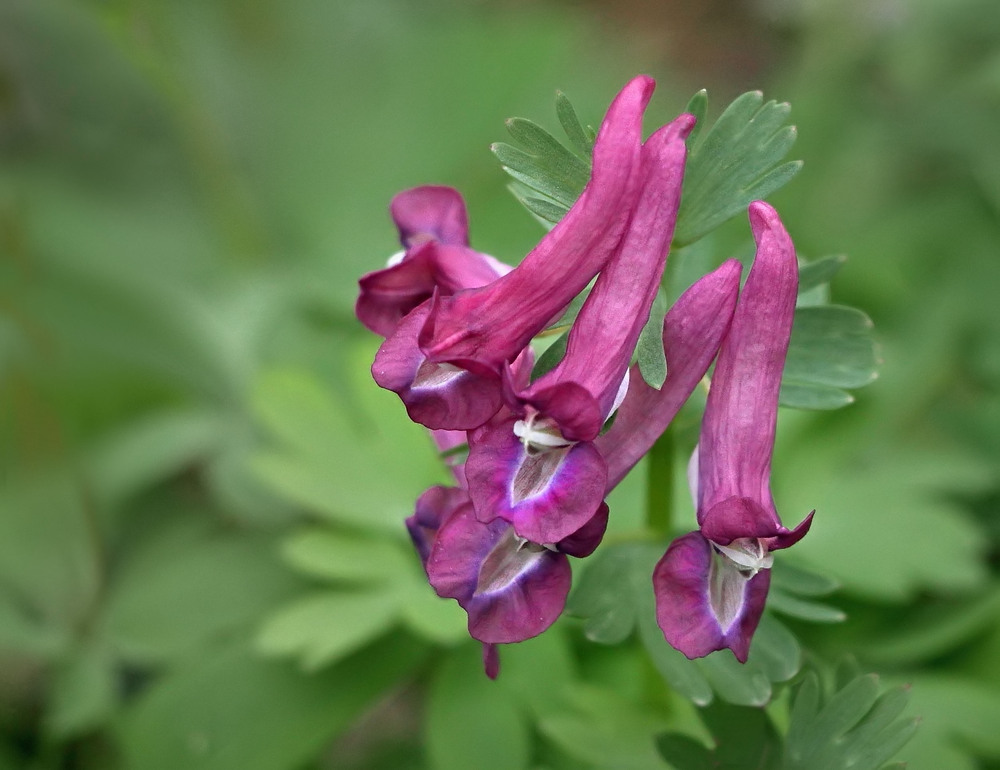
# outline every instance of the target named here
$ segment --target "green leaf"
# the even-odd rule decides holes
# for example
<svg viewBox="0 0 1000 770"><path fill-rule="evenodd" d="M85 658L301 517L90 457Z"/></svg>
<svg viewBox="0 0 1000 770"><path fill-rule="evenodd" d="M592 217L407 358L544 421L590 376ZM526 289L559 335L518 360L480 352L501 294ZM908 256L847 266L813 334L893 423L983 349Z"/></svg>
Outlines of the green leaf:
<svg viewBox="0 0 1000 770"><path fill-rule="evenodd" d="M713 752L694 739L686 735L677 733L666 733L657 737L656 746L661 755L675 770L715 770L718 766L713 759Z"/></svg>
<svg viewBox="0 0 1000 770"><path fill-rule="evenodd" d="M899 719L907 701L907 692L901 687L880 694L877 678L873 675L858 676L842 686L828 698L823 698L818 678L811 672L799 686L794 695L785 747L785 770L814 770L819 767L834 770L879 770L912 736L916 728L916 721Z"/></svg>
<svg viewBox="0 0 1000 770"><path fill-rule="evenodd" d="M870 319L858 309L840 306L815 306L797 308L783 376L780 403L785 406L814 409L839 408L854 399L842 389L861 387L875 379L878 362L875 345L871 335L872 325Z"/></svg>
<svg viewBox="0 0 1000 770"><path fill-rule="evenodd" d="M864 657L882 665L905 666L939 657L997 626L1000 615L1000 587L995 585L984 593L962 600L950 597L942 601L927 600L904 620L894 625L890 634L874 638L870 635L864 642Z"/></svg>
<svg viewBox="0 0 1000 770"><path fill-rule="evenodd" d="M324 592L296 600L273 614L264 625L257 639L257 648L267 656L298 656L304 670L313 671L330 664L368 644L386 632L395 622L399 613L399 601L396 593L371 590L351 592Z"/></svg>
<svg viewBox="0 0 1000 770"><path fill-rule="evenodd" d="M993 681L986 681L977 673L967 676L950 673L916 672L906 678L912 686L905 688L912 697L912 711L920 716L921 722L914 738L898 755L906 763L908 770L939 770L943 768L959 770L976 770L984 765L977 757L988 757L994 761L1000 758L1000 736L996 728L1000 721L1000 696Z"/></svg>
<svg viewBox="0 0 1000 770"><path fill-rule="evenodd" d="M409 635L394 635L320 672L306 675L284 662L263 660L242 643L207 652L190 660L189 664L155 681L125 713L115 729L123 752L124 766L155 770L289 770L307 765L335 735L347 728L378 696L404 678L426 657L427 648Z"/></svg>
<svg viewBox="0 0 1000 770"><path fill-rule="evenodd" d="M540 732L576 761L576 766L632 770L662 769L663 765L656 750L654 736L662 732L665 726L663 721L648 709L637 706L613 690L579 684L571 690L567 697L567 706L562 712L543 717L538 724Z"/></svg>
<svg viewBox="0 0 1000 770"><path fill-rule="evenodd" d="M45 730L55 739L64 740L93 731L105 723L116 708L118 701L117 673L114 659L107 647L99 643L89 642L76 648L58 667L54 674L48 707L45 716Z"/></svg>
<svg viewBox="0 0 1000 770"><path fill-rule="evenodd" d="M487 770L520 770L529 766L531 743L526 717L512 696L482 673L481 644L466 644L444 657L430 684L425 725L429 767L433 770L467 770L472 767Z"/></svg>
<svg viewBox="0 0 1000 770"><path fill-rule="evenodd" d="M647 384L658 390L662 387L667 375L667 368L663 340L663 319L669 307L664 289L660 286L652 304L649 317L640 334L636 351L640 373Z"/></svg>
<svg viewBox="0 0 1000 770"><path fill-rule="evenodd" d="M537 379L553 369L558 365L565 355L567 347L569 331L566 331L554 340L538 357L532 369L532 380Z"/></svg>
<svg viewBox="0 0 1000 770"><path fill-rule="evenodd" d="M582 157L588 158L592 155L595 133L593 129L588 127L585 128L579 119L575 110L567 96L562 91L556 91L556 113L561 125L567 136Z"/></svg>
<svg viewBox="0 0 1000 770"><path fill-rule="evenodd" d="M456 601L439 597L425 580L411 584L402 590L400 601L402 622L412 631L431 642L451 645L468 638L467 615Z"/></svg>
<svg viewBox="0 0 1000 770"><path fill-rule="evenodd" d="M112 506L121 502L128 496L167 479L183 470L207 459L221 448L228 427L217 411L186 408L153 413L127 423L102 440L87 453L88 474L94 487L95 494L103 506Z"/></svg>
<svg viewBox="0 0 1000 770"><path fill-rule="evenodd" d="M835 255L816 259L808 262L800 262L799 269L799 283L798 290L800 295L829 283L846 262L847 257L843 255Z"/></svg>
<svg viewBox="0 0 1000 770"><path fill-rule="evenodd" d="M577 581L567 603L566 612L584 618L584 635L593 642L612 645L622 643L632 632L635 627L637 614L635 605L631 599L632 589L630 572L633 559L634 547L621 546L611 547L606 546L593 555L588 561L587 569Z"/></svg>
<svg viewBox="0 0 1000 770"><path fill-rule="evenodd" d="M175 512L175 518L150 531L150 537L134 547L120 567L109 590L102 626L120 654L133 663L149 663L175 660L213 640L239 629L246 629L298 590L302 584L277 560L271 538L257 535L219 533Z"/></svg>
<svg viewBox="0 0 1000 770"><path fill-rule="evenodd" d="M767 601L767 610L812 622L828 623L841 622L846 618L845 613L836 607L809 600L813 598L828 595L839 587L837 582L828 577L789 564L784 560L777 562L772 570L772 582Z"/></svg>
<svg viewBox="0 0 1000 770"><path fill-rule="evenodd" d="M698 134L695 142L691 143L685 175L682 202L675 234L675 243L685 245L694 242L733 216L744 211L751 201L764 198L790 180L801 166L801 162L780 163L795 141L795 128L785 125L790 110L789 105L772 101L764 103L761 92L747 92L733 101L709 130ZM698 95L692 100L694 109L702 111L705 97Z"/></svg>
<svg viewBox="0 0 1000 770"><path fill-rule="evenodd" d="M362 363L364 355L373 355L368 348L355 350L358 372L367 378L352 393L354 399L339 401L311 374L301 369L276 370L263 374L254 393L255 413L282 445L255 456L252 467L269 487L288 499L337 522L380 533L402 533L402 521L412 513L413 502L428 486L448 480L425 429L406 420L394 395L380 389L366 377L371 363Z"/></svg>
<svg viewBox="0 0 1000 770"><path fill-rule="evenodd" d="M491 149L509 175L546 198L567 208L571 207L586 185L590 174L589 162L585 161L570 151L549 133L533 122L519 118L511 118L506 122L507 130L520 147L498 142L492 145Z"/></svg>
<svg viewBox="0 0 1000 770"><path fill-rule="evenodd" d="M399 542L367 535L342 533L325 528L314 527L294 533L282 544L282 553L286 561L293 567L310 576L337 581L364 583L398 582L412 576L414 559L411 548L406 552Z"/></svg>
<svg viewBox="0 0 1000 770"><path fill-rule="evenodd" d="M491 148L507 173L515 180L510 189L521 203L544 224L551 227L563 217L582 192L590 177L590 156L593 148L594 132L581 124L574 109L565 94L557 91L556 112L565 133L579 155L569 149L549 133L531 121L520 118L511 118L506 123L508 131L519 147L500 142L493 144Z"/></svg>

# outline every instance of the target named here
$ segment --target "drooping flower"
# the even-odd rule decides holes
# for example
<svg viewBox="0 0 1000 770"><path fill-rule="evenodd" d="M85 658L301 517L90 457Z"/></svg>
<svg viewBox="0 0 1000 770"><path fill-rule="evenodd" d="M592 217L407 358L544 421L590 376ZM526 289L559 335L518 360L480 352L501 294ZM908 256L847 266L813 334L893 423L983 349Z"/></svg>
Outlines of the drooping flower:
<svg viewBox="0 0 1000 770"><path fill-rule="evenodd" d="M470 433L470 452L466 470L469 486L479 519L486 522L498 516L512 523L518 535L540 543L556 543L587 521L601 504L606 492L607 465L593 442L625 389L630 360L660 283L678 212L686 153L685 139L694 123L694 117L685 114L647 139L642 151L639 199L615 253L599 276L568 335L566 354L555 368L519 389L508 376L506 392L508 408L484 426Z"/></svg>
<svg viewBox="0 0 1000 770"><path fill-rule="evenodd" d="M769 585L773 551L795 544L809 529L812 513L792 531L781 525L770 490L770 476L780 385L795 310L798 276L795 249L775 210L759 200L750 205L749 216L757 247L756 256L719 355L708 396L696 457L691 469L699 529L674 541L658 564L653 576L658 622L668 642L691 659L728 647L742 663L747 660L752 636L760 620Z"/></svg>
<svg viewBox="0 0 1000 770"><path fill-rule="evenodd" d="M489 646L522 641L539 634L553 624L563 610L569 592L572 574L567 555L582 557L590 554L601 541L607 524L607 506L603 506L580 531L560 543L546 547L517 536L510 524L500 519L485 524L477 520L466 491L460 488L433 487L418 499L415 514L407 520L408 530L424 565L430 583L439 596L456 599L467 613L470 636ZM496 650L487 648L483 654L488 675L495 676L498 664Z"/></svg>
<svg viewBox="0 0 1000 770"><path fill-rule="evenodd" d="M612 256L630 218L640 188L641 119L655 84L649 77L637 77L624 87L610 107L595 142L591 180L571 209L514 270L488 285L446 296L441 291L413 310L379 350L372 371L378 385L399 393L413 419L430 428L474 429L494 415L502 401L501 374L505 365L515 360L534 337L580 293ZM433 400L434 408L422 409L423 399Z"/></svg>
<svg viewBox="0 0 1000 770"><path fill-rule="evenodd" d="M469 615L469 633L484 644L484 664L489 675L495 676L499 667L496 644L526 639L546 629L561 614L570 585L567 556L586 557L599 545L607 525L608 507L603 502L581 528L554 544L545 545L518 536L511 524L498 517L486 523L477 520L468 492L462 488L433 487L418 499L415 513L407 521L408 530L437 593L457 599ZM611 429L588 445L606 454L610 475L603 497L645 453L703 377L729 325L739 288L740 263L731 260L690 287L667 313L664 322L664 347L668 365L668 376L659 392L648 386L637 375Z"/></svg>

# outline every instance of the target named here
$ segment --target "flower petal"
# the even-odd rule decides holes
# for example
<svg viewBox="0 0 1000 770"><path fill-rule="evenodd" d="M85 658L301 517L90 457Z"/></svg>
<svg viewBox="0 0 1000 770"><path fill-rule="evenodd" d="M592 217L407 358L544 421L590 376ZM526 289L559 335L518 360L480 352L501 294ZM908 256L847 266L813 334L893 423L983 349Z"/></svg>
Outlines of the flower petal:
<svg viewBox="0 0 1000 770"><path fill-rule="evenodd" d="M609 515L609 507L603 501L597 511L586 524L578 530L556 544L558 551L577 558L583 558L589 556L600 544L606 532Z"/></svg>
<svg viewBox="0 0 1000 770"><path fill-rule="evenodd" d="M414 514L405 520L405 524L422 563L425 567L435 537L440 527L463 508L468 507L471 511L471 503L465 490L453 487L435 486L425 491L416 501Z"/></svg>
<svg viewBox="0 0 1000 770"><path fill-rule="evenodd" d="M608 467L608 491L619 483L631 469L648 451L663 432L705 374L728 328L737 299L741 266L736 260L729 260L716 270L700 279L679 298L664 319L664 343L668 372L667 378L660 390L649 387L638 371L632 371L628 393L616 414L615 421L609 430L594 441L606 459Z"/></svg>
<svg viewBox="0 0 1000 770"><path fill-rule="evenodd" d="M649 138L643 147L641 158L641 191L626 231L614 255L597 279L568 335L566 352L559 364L536 381L522 396L532 403L535 395L560 383L573 383L589 393L596 403L601 423L608 417L660 285L679 207L686 154L685 138L694 124L693 116L683 115ZM539 407L542 413L556 420L567 437L571 437L556 414ZM593 440L600 429L599 425L588 435L573 436L579 440Z"/></svg>
<svg viewBox="0 0 1000 770"><path fill-rule="evenodd" d="M509 524L501 519L485 524L478 521L468 509L463 509L439 530L427 563L427 572L431 584L440 596L455 598L468 614L469 633L476 639L492 644L517 642L538 635L552 624L562 612L571 585L571 569L566 556L518 538Z"/></svg>
<svg viewBox="0 0 1000 770"><path fill-rule="evenodd" d="M653 583L656 600L657 621L668 643L690 658L702 657L716 650L730 648L740 662L746 662L752 637L763 612L770 580L770 570L761 570L750 578L726 558L714 553L711 544L697 531L674 540L653 571Z"/></svg>
<svg viewBox="0 0 1000 770"><path fill-rule="evenodd" d="M468 245L468 220L464 200L458 191L451 187L427 185L410 189L397 194L390 203L391 215L399 231L401 242L408 249L417 244L431 240L463 246Z"/></svg>
<svg viewBox="0 0 1000 770"><path fill-rule="evenodd" d="M513 269L493 258L464 246L446 244L435 241L427 241L415 245L405 253L402 260L383 269L366 274L359 281L359 295L355 308L356 315L367 328L385 337L390 335L405 315L431 297L436 289L446 296L462 289L479 287L492 282Z"/></svg>
<svg viewBox="0 0 1000 770"><path fill-rule="evenodd" d="M652 78L641 76L626 85L611 104L595 143L592 177L582 194L564 217L524 259L516 269L489 286L443 298L421 332L418 340L430 360L499 371L505 361L509 361L590 282L612 255L627 224L639 189L638 178L642 115L654 88Z"/></svg>
<svg viewBox="0 0 1000 770"><path fill-rule="evenodd" d="M604 498L606 482L606 463L592 442L581 442L570 446L538 452L529 452L514 433L515 416L507 414L470 433L470 451L465 470L471 496L479 519L486 522L498 517L512 523L518 535L536 543L555 544L584 527L597 511Z"/></svg>
<svg viewBox="0 0 1000 770"><path fill-rule="evenodd" d="M699 442L699 498L697 505L700 514L729 497L748 497L774 510L769 485L770 467L775 434L780 383L790 337L797 294L798 270L794 247L776 212L768 204L758 201L751 204L749 215L757 247L757 252L726 337L720 349L705 410Z"/></svg>
<svg viewBox="0 0 1000 770"><path fill-rule="evenodd" d="M428 361L416 343L417 333L430 312L432 299L409 313L378 350L372 368L372 375L378 385L397 393L403 402L411 419L431 429L466 430L477 427L491 418L501 407L503 400L502 385L499 377L485 377L445 364L438 364Z"/></svg>

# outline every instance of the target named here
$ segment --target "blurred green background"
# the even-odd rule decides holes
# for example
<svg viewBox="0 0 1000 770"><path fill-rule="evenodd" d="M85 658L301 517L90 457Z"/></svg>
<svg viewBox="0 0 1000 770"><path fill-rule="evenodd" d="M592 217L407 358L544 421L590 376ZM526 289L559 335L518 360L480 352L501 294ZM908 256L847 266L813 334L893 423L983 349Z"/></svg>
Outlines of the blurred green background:
<svg viewBox="0 0 1000 770"><path fill-rule="evenodd" d="M707 86L713 116L738 93L755 88L792 105L804 171L774 197L802 256L850 255L833 285L833 296L873 316L884 361L881 378L848 409L828 414L783 413L774 477L777 500L787 522L816 507L816 524L793 557L841 582L833 601L849 613L845 624L795 627L811 659L832 660L848 652L890 682L909 682L922 729L900 756L923 770L1000 768L1000 515L1000 7L992 0L793 0L585 3L410 1L0 0L0 767L158 769L663 767L650 737L666 728L697 730L690 705L649 690L650 668L634 645L607 649L585 643L571 618L539 639L505 650L502 679L487 683L457 607L434 598L405 542L401 521L425 486L446 480L427 439L367 377L376 340L353 320L356 279L398 249L386 206L394 192L421 183L454 184L468 197L474 247L514 263L539 239L542 230L515 202L489 149L512 114L554 125L553 90L567 91L584 120L596 125L613 93L635 72L649 72L659 80L647 130L677 114L694 91ZM632 481L611 500L616 528L637 517L642 485Z"/></svg>

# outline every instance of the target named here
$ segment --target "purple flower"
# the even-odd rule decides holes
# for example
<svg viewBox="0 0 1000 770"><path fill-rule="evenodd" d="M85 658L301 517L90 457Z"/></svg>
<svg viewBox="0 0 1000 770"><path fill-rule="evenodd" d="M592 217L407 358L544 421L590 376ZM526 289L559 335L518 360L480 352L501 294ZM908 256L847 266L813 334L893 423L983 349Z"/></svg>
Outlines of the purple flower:
<svg viewBox="0 0 1000 770"><path fill-rule="evenodd" d="M613 255L631 216L640 185L641 120L654 86L651 78L637 77L624 87L610 106L595 143L592 176L583 193L560 223L529 253L515 270L484 286L447 296L441 291L413 311L382 347L376 357L373 374L379 385L399 393L413 419L430 428L474 429L494 415L502 400L502 367L516 359L539 330L560 314L573 297L580 293ZM425 397L436 405L425 410L421 405Z"/></svg>
<svg viewBox="0 0 1000 770"><path fill-rule="evenodd" d="M587 556L596 548L603 536L607 523L607 507L603 506L579 532L554 546L542 546L519 537L508 523L498 518L486 525L477 520L467 493L461 488L433 487L418 499L415 514L407 520L407 526L432 586L441 597L455 598L467 612L470 636L484 643L484 664L489 675L494 678L499 668L495 645L522 641L537 635L554 623L563 610L570 587L572 572L566 555Z"/></svg>
<svg viewBox="0 0 1000 770"><path fill-rule="evenodd" d="M452 188L440 186L422 186L399 193L391 201L390 210L405 250L391 258L387 267L363 276L359 281L360 292L356 305L356 315L367 328L384 337L391 335L405 315L431 297L435 291L447 296L461 289L480 287L509 272L512 268L487 255L468 248L468 232L466 208L461 195Z"/></svg>
<svg viewBox="0 0 1000 770"><path fill-rule="evenodd" d="M581 527L597 511L606 493L607 467L593 443L624 389L630 360L660 283L679 207L686 151L684 141L695 120L687 114L655 133L644 145L641 156L640 195L616 252L598 277L569 334L566 354L556 367L531 384L517 389L508 377L507 401L510 408L470 434L470 452L466 470L470 492L480 521L488 522L498 516L512 523L518 535L539 543L556 543Z"/></svg>
<svg viewBox="0 0 1000 770"><path fill-rule="evenodd" d="M750 205L749 216L758 250L717 361L703 419L699 445L691 469L700 530L676 539L656 567L653 576L658 622L668 642L691 659L728 647L744 663L765 605L774 550L791 546L808 532L812 513L792 531L781 525L770 491L770 469L775 433L780 384L791 331L797 292L798 273L794 246L773 208L759 201Z"/></svg>

